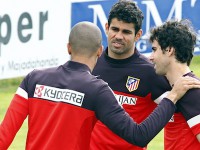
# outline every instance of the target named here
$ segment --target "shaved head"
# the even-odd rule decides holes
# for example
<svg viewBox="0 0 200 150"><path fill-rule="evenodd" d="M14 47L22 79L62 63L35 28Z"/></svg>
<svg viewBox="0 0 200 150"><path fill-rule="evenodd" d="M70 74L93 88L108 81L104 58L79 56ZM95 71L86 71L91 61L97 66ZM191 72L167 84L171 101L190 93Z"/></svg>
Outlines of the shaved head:
<svg viewBox="0 0 200 150"><path fill-rule="evenodd" d="M69 44L71 45L72 51L74 54L78 55L82 55L90 57L92 55L97 52L97 50L101 47L102 43L102 37L100 29L94 24L90 22L88 22L84 21L86 22L81 22L76 24L72 29L69 36Z"/></svg>

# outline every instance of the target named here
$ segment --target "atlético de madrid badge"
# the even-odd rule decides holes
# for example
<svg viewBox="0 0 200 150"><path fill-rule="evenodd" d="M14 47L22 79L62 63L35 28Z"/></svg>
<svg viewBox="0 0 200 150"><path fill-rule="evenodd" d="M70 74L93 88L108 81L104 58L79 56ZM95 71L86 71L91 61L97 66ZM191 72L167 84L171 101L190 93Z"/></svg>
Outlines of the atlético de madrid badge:
<svg viewBox="0 0 200 150"><path fill-rule="evenodd" d="M140 80L140 79L129 76L128 75L127 83L126 81L126 86L130 93L131 92L135 90L137 90Z"/></svg>

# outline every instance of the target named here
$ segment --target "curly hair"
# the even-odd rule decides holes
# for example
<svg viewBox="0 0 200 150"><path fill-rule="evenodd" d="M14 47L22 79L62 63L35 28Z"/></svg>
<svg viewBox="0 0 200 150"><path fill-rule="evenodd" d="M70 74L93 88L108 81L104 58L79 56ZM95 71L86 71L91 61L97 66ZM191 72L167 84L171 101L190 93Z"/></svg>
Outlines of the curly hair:
<svg viewBox="0 0 200 150"><path fill-rule="evenodd" d="M182 63L186 63L186 61L188 66L189 66L193 56L194 49L196 42L197 37L195 32L190 21L186 19L184 19L180 21L173 20L167 21L162 25L157 27L152 28L150 31L150 36L149 40L151 43L155 40L158 42L164 54L165 52L167 47L172 48L172 46L175 50L175 57L178 61Z"/></svg>
<svg viewBox="0 0 200 150"><path fill-rule="evenodd" d="M135 29L136 33L140 30L142 26L142 22L144 17L142 12L139 8L134 2L126 0L119 0L118 2L113 5L110 11L108 19L108 23L109 27L113 18L117 18L120 22L121 21L128 23L133 23L135 25Z"/></svg>

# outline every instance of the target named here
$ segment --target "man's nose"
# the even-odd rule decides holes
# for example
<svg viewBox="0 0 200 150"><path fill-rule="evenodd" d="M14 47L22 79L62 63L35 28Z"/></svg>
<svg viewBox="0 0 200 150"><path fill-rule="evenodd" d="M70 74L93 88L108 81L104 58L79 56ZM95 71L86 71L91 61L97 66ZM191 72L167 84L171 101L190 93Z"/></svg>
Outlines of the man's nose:
<svg viewBox="0 0 200 150"><path fill-rule="evenodd" d="M115 36L117 39L123 39L123 35L122 32L117 32Z"/></svg>
<svg viewBox="0 0 200 150"><path fill-rule="evenodd" d="M153 53L151 53L149 57L148 57L150 61L153 61Z"/></svg>

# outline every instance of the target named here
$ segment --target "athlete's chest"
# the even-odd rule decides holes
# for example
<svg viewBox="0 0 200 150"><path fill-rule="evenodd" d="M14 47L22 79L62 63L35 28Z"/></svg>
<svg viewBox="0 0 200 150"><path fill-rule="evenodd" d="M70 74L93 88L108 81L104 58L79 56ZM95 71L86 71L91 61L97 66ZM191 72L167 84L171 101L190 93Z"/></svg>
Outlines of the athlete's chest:
<svg viewBox="0 0 200 150"><path fill-rule="evenodd" d="M99 78L103 79L106 83L107 82L111 89L115 91L122 92L133 95L141 96L143 97L147 95L150 91L152 86L150 77L151 75L146 74L140 71L135 70L131 68L132 69L126 69L122 68L114 69L113 68L109 70L110 69L104 68L106 69L102 69L95 72L96 75L99 75ZM129 98L125 98L127 100L129 100ZM122 100L124 97L121 97ZM132 99L131 100L132 102Z"/></svg>

